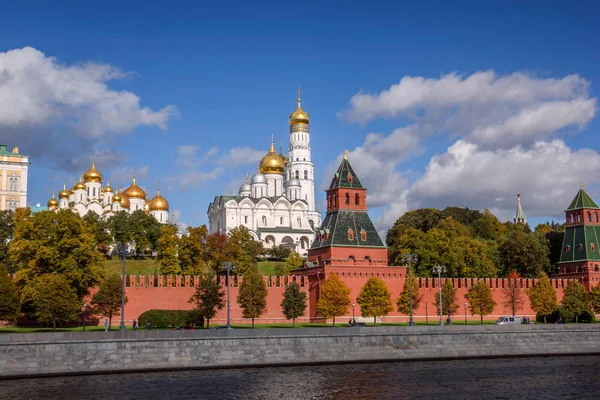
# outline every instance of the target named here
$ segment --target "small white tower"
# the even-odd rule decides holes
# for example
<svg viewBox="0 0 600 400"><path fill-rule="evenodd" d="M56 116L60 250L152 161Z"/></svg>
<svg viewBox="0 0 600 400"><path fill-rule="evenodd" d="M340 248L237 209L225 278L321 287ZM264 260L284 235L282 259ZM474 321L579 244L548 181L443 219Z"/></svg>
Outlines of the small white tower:
<svg viewBox="0 0 600 400"><path fill-rule="evenodd" d="M68 190L67 192L66 185L66 181L64 182L63 188L59 193L59 205L60 209L64 209L68 208L69 204L70 194Z"/></svg>

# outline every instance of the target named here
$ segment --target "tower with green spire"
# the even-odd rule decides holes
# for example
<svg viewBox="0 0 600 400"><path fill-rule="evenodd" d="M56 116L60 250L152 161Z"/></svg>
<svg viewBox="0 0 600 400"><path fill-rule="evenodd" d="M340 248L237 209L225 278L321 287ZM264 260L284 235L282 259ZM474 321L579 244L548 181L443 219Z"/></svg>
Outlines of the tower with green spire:
<svg viewBox="0 0 600 400"><path fill-rule="evenodd" d="M521 224L525 225L527 224L527 220L522 208L521 201L521 193L517 193L517 210L516 214L514 218L514 223L517 224Z"/></svg>
<svg viewBox="0 0 600 400"><path fill-rule="evenodd" d="M564 236L559 264L559 273L557 278L578 279L589 289L591 283L596 277L592 275L600 275L600 208L584 189L582 184L580 190L565 211L566 219L566 228Z"/></svg>

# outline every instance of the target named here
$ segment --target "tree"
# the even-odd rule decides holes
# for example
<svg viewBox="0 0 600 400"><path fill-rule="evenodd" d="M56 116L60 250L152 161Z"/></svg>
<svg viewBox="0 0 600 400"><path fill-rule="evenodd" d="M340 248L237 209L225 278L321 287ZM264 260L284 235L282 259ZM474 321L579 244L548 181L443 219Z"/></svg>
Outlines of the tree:
<svg viewBox="0 0 600 400"><path fill-rule="evenodd" d="M205 320L209 329L210 320L216 315L217 311L223 308L225 304L224 296L225 294L223 288L219 285L217 283L213 274L200 276L199 283L195 292L190 299L189 302L195 305L194 312Z"/></svg>
<svg viewBox="0 0 600 400"><path fill-rule="evenodd" d="M161 225L154 217L145 214L144 210L135 210L129 217L129 221L131 232L131 239L134 245L137 257L143 257L146 252L156 250L158 238L160 237L161 231L160 229Z"/></svg>
<svg viewBox="0 0 600 400"><path fill-rule="evenodd" d="M242 309L242 314L243 318L252 318L252 328L254 328L254 321L264 313L266 309L267 288L263 276L259 273L258 269L255 268L248 271L243 275L243 279L239 289L239 293L237 299L238 303Z"/></svg>
<svg viewBox="0 0 600 400"><path fill-rule="evenodd" d="M70 210L60 210L56 212L45 211L15 219L14 239L10 242L9 257L17 269L17 285L24 288L37 277L50 273L59 274L65 277L80 299L89 293L89 288L93 287L103 279L103 272L101 266L103 256L95 247L95 238L79 216Z"/></svg>
<svg viewBox="0 0 600 400"><path fill-rule="evenodd" d="M120 316L122 295L122 281L120 275L112 274L105 279L100 286L99 290L94 294L91 302L94 314L108 318L109 322L109 330L112 325L112 316ZM124 300L126 304L128 300L126 296Z"/></svg>
<svg viewBox="0 0 600 400"><path fill-rule="evenodd" d="M505 236L503 241L499 247L499 255L503 270L504 276L514 270L520 273L521 276L530 277L538 276L542 272L546 271L549 265L549 260L548 256L549 252L547 245L539 239L544 237L536 236L536 234L528 233L517 229L513 229Z"/></svg>
<svg viewBox="0 0 600 400"><path fill-rule="evenodd" d="M496 303L493 298L491 290L484 282L478 282L477 284L470 287L465 297L469 303L471 312L474 315L480 315L481 324L483 324L483 316L492 313L496 305Z"/></svg>
<svg viewBox="0 0 600 400"><path fill-rule="evenodd" d="M130 214L126 211L122 210L117 212L113 215L107 220L107 225L110 233L112 236L112 241L118 245L122 245L130 243L132 239L132 234L131 225L129 221Z"/></svg>
<svg viewBox="0 0 600 400"><path fill-rule="evenodd" d="M288 258L291 254L292 253L292 249L288 246L282 245L277 245L279 246L274 246L268 249L267 254L274 260L284 260Z"/></svg>
<svg viewBox="0 0 600 400"><path fill-rule="evenodd" d="M600 312L600 282L599 284L591 289L590 293L590 297L591 307L594 312L594 313L599 314Z"/></svg>
<svg viewBox="0 0 600 400"><path fill-rule="evenodd" d="M459 308L459 305L457 301L456 290L453 285L451 281L447 279L444 283L441 290L442 294L442 312L450 318L454 315ZM435 306L437 314L439 315L439 296L435 296Z"/></svg>
<svg viewBox="0 0 600 400"><path fill-rule="evenodd" d="M291 270L301 268L304 263L304 258L294 251L292 251L285 261L285 263L280 263L275 266L274 271L275 275L280 276L284 276L289 275Z"/></svg>
<svg viewBox="0 0 600 400"><path fill-rule="evenodd" d="M223 234L217 232L209 235L206 238L205 246L207 258L207 263L215 274L219 273L221 269L222 264L228 261L232 261L228 253L227 244L227 236Z"/></svg>
<svg viewBox="0 0 600 400"><path fill-rule="evenodd" d="M397 307L398 311L406 315L410 314L410 291L409 282L412 282L412 295L413 311L418 308L423 296L422 294L419 294L419 286L418 282L415 278L414 274L411 270L411 274L407 274L402 291L396 302Z"/></svg>
<svg viewBox="0 0 600 400"><path fill-rule="evenodd" d="M317 310L326 318L333 318L333 326L335 326L335 317L344 315L350 305L350 289L346 287L336 274L330 274L328 278L323 283L321 290L321 295L317 303Z"/></svg>
<svg viewBox="0 0 600 400"><path fill-rule="evenodd" d="M578 317L585 312L590 310L590 302L585 287L577 281L570 281L565 289L562 303L565 319L575 319L576 323L578 323Z"/></svg>
<svg viewBox="0 0 600 400"><path fill-rule="evenodd" d="M306 293L300 290L300 286L297 282L293 282L287 285L285 289L281 305L284 316L288 319L292 319L293 323L293 327L295 327L295 319L304 315L307 306L306 301Z"/></svg>
<svg viewBox="0 0 600 400"><path fill-rule="evenodd" d="M521 278L518 272L512 270L507 277L507 286L503 289L504 299L504 303L505 309L510 310L513 316L515 315L517 311L521 309L524 303L524 296L517 283L517 279Z"/></svg>
<svg viewBox="0 0 600 400"><path fill-rule="evenodd" d="M106 220L99 215L93 211L89 211L82 219L84 223L88 228L89 231L94 235L95 247L99 250L107 257L109 251L112 240L110 233L108 224Z"/></svg>
<svg viewBox="0 0 600 400"><path fill-rule="evenodd" d="M546 317L551 314L557 307L557 302L556 293L549 280L547 274L542 273L538 279L537 284L532 287L527 291L531 307L536 313L544 316L544 323L546 323Z"/></svg>
<svg viewBox="0 0 600 400"><path fill-rule="evenodd" d="M20 301L16 286L12 278L3 266L0 263L0 320L12 321L17 320L20 315Z"/></svg>
<svg viewBox="0 0 600 400"><path fill-rule="evenodd" d="M208 232L206 225L202 225L201 227L187 227L187 235L183 235L181 238L179 248L179 263L182 273L186 275L199 275L206 272L206 266L208 259L207 252L205 248Z"/></svg>
<svg viewBox="0 0 600 400"><path fill-rule="evenodd" d="M393 307L391 299L391 295L386 284L382 279L371 277L363 287L357 301L361 308L362 317L374 317L374 325L376 325L376 318L379 316L384 316L393 311Z"/></svg>
<svg viewBox="0 0 600 400"><path fill-rule="evenodd" d="M157 242L157 255L154 263L160 264L160 273L163 275L179 275L181 272L179 265L178 255L180 240L177 234L178 230L176 226L168 224L160 226L161 235Z"/></svg>
<svg viewBox="0 0 600 400"><path fill-rule="evenodd" d="M22 297L22 302L30 304L34 311L33 314L39 322L48 323L52 323L54 332L58 322L69 322L75 320L79 314L82 306L76 292L71 286L70 282L65 276L58 274L51 273L42 275L37 278L23 290Z"/></svg>
<svg viewBox="0 0 600 400"><path fill-rule="evenodd" d="M0 264L4 263L5 265L8 261L8 250L9 244L13 237L13 213L10 211L0 211Z"/></svg>

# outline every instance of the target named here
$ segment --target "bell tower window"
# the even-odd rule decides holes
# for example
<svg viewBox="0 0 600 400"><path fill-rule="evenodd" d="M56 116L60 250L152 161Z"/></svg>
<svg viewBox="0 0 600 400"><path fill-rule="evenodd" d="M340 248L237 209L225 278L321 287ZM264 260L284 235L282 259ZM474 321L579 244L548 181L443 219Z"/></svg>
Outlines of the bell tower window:
<svg viewBox="0 0 600 400"><path fill-rule="evenodd" d="M345 196L345 204L348 205L350 204L350 197L349 193L346 193Z"/></svg>
<svg viewBox="0 0 600 400"><path fill-rule="evenodd" d="M358 193L355 196L355 205L360 205L360 197Z"/></svg>

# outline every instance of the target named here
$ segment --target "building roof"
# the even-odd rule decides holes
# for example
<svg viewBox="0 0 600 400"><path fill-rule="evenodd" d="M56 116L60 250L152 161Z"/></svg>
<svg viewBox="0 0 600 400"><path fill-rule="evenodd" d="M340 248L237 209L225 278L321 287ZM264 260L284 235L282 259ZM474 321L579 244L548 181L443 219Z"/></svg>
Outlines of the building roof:
<svg viewBox="0 0 600 400"><path fill-rule="evenodd" d="M260 228L256 229L262 233L278 233L301 234L314 234L313 230L307 229L294 229L294 228L279 226L281 227L266 228L268 227L258 227Z"/></svg>
<svg viewBox="0 0 600 400"><path fill-rule="evenodd" d="M587 194L582 185L580 189L575 197L569 206L566 211L570 211L585 208L600 209L591 197Z"/></svg>
<svg viewBox="0 0 600 400"><path fill-rule="evenodd" d="M335 174L329 187L329 189L341 188L345 188L364 189L358 177L352 168L348 160L345 155L337 170Z"/></svg>
<svg viewBox="0 0 600 400"><path fill-rule="evenodd" d="M355 247L376 247L385 248L385 247L370 218L367 211L339 210L330 212L327 214L318 232L317 238L313 242L311 249L332 246ZM361 240L361 233L363 230L366 234L366 240ZM353 239L350 240L348 234L351 229L353 233Z"/></svg>
<svg viewBox="0 0 600 400"><path fill-rule="evenodd" d="M600 226L596 225L580 225L576 226L569 226L565 231L561 253L560 263L576 262L581 261L600 261Z"/></svg>
<svg viewBox="0 0 600 400"><path fill-rule="evenodd" d="M14 156L27 157L22 154L18 153L18 149L16 147L11 151L7 151L7 148L5 144L0 144L0 155L5 156Z"/></svg>
<svg viewBox="0 0 600 400"><path fill-rule="evenodd" d="M284 196L280 196L266 197L256 198L249 196L220 195L215 197L213 201L209 204L208 211L216 204L223 204L231 200L235 200L238 203L246 198L256 204L262 200L265 199L269 201L274 204L278 200L282 198L287 200L289 203L294 204L298 202L308 205L307 200L301 199L291 200Z"/></svg>

